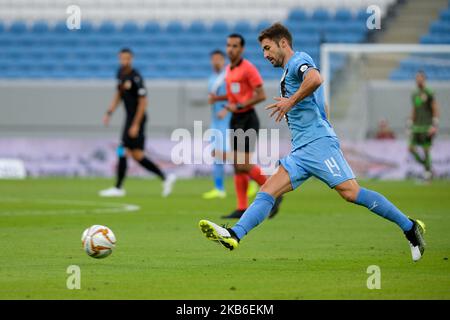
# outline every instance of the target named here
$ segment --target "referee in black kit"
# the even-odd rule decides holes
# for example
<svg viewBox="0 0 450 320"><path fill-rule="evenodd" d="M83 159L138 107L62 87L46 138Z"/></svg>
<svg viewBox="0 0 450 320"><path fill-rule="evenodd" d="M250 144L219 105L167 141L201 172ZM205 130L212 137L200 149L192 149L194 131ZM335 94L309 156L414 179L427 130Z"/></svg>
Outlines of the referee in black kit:
<svg viewBox="0 0 450 320"><path fill-rule="evenodd" d="M166 176L157 165L147 158L144 153L145 139L146 109L148 103L147 98L147 91L140 73L132 67L133 54L130 49L124 48L119 53L120 67L117 74L118 84L116 93L110 106L104 116L103 121L106 127L109 123L112 115L122 100L124 103L126 114L126 119L122 135L122 142L117 151L118 156L117 177L116 185L114 187L100 191L99 195L103 197L120 197L125 196L126 192L122 187L127 168L127 156L130 156L141 165L149 171L157 175L163 182L163 187L162 196L167 197L171 192L177 177L173 174Z"/></svg>

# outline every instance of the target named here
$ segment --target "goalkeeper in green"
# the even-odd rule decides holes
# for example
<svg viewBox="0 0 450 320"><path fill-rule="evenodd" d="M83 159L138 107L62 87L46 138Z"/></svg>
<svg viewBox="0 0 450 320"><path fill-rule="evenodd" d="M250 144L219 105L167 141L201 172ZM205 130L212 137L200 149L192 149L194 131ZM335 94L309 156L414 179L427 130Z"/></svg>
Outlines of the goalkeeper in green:
<svg viewBox="0 0 450 320"><path fill-rule="evenodd" d="M411 129L411 136L409 148L410 152L416 160L418 162L424 166L425 172L424 176L426 180L431 180L432 176L431 165L431 158L430 151L433 139L437 133L439 121L439 111L434 94L430 88L426 86L426 76L424 71L418 71L416 75L416 80L417 88L412 95L412 112L411 117L409 120L409 126ZM418 151L418 147L423 148L423 158Z"/></svg>

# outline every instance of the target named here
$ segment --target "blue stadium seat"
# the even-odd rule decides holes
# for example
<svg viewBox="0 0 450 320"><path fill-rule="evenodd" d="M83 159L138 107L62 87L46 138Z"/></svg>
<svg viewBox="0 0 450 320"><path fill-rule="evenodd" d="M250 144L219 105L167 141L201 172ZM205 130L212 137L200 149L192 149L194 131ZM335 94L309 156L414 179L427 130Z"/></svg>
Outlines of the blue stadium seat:
<svg viewBox="0 0 450 320"><path fill-rule="evenodd" d="M301 24L299 27L300 28L298 31L310 33L320 33L324 26L324 22L316 21L309 21L309 22Z"/></svg>
<svg viewBox="0 0 450 320"><path fill-rule="evenodd" d="M148 21L144 26L143 30L145 33L154 34L155 34L161 31L161 27L159 23L152 21Z"/></svg>
<svg viewBox="0 0 450 320"><path fill-rule="evenodd" d="M291 10L288 16L288 21L297 21L301 22L307 20L308 18L307 12L302 9L298 8Z"/></svg>
<svg viewBox="0 0 450 320"><path fill-rule="evenodd" d="M92 23L88 21L81 20L80 28L79 30L75 29L73 30L69 30L69 32L75 32L85 34L89 34L95 31Z"/></svg>
<svg viewBox="0 0 450 320"><path fill-rule="evenodd" d="M450 22L450 8L446 10L443 10L440 15L441 20L443 21Z"/></svg>
<svg viewBox="0 0 450 320"><path fill-rule="evenodd" d="M9 28L8 31L14 34L22 34L26 32L27 30L27 26L25 22L21 21L16 21L12 23Z"/></svg>
<svg viewBox="0 0 450 320"><path fill-rule="evenodd" d="M251 24L246 21L237 21L233 27L232 28L232 32L240 33L241 34L245 34L249 33L253 31L252 28Z"/></svg>
<svg viewBox="0 0 450 320"><path fill-rule="evenodd" d="M334 17L336 21L345 22L352 20L353 18L351 11L347 9L338 9L335 14L335 17Z"/></svg>
<svg viewBox="0 0 450 320"><path fill-rule="evenodd" d="M4 48L8 48L14 45L16 38L15 34L7 33L6 32L0 35L0 47Z"/></svg>
<svg viewBox="0 0 450 320"><path fill-rule="evenodd" d="M323 22L327 21L331 19L331 16L328 10L322 9L318 9L314 11L311 17L313 21L319 21Z"/></svg>
<svg viewBox="0 0 450 320"><path fill-rule="evenodd" d="M65 21L60 21L56 23L50 31L51 31L58 34L65 33L69 32Z"/></svg>
<svg viewBox="0 0 450 320"><path fill-rule="evenodd" d="M365 10L361 10L359 11L358 11L356 15L355 20L360 21L365 23L370 16L372 14L367 13L367 11Z"/></svg>
<svg viewBox="0 0 450 320"><path fill-rule="evenodd" d="M32 46L37 42L39 41L39 38L38 38L33 35L29 33L25 33L21 34L16 34L15 37L14 42L16 46L27 47L27 48Z"/></svg>
<svg viewBox="0 0 450 320"><path fill-rule="evenodd" d="M202 21L193 21L189 27L187 31L193 34L204 34L207 30L206 26L205 25Z"/></svg>
<svg viewBox="0 0 450 320"><path fill-rule="evenodd" d="M246 21L239 21L231 27L224 21L214 21L210 28L202 21L195 21L185 28L181 21L172 21L164 28L156 21L148 21L142 28L135 21L127 21L118 27L111 22L103 22L99 27L94 27L91 22L83 20L81 30L68 30L64 21L60 21L53 28L44 21L35 22L29 29L22 21L13 23L14 28L8 28L2 31L3 25L0 21L0 77L63 78L113 78L118 67L117 52L124 46L130 47L136 54L136 64L146 77L159 78L185 79L189 78L204 79L210 74L209 55L213 49L225 49L226 36L233 31L241 33L246 39L246 55L261 69L261 73L268 79L279 78L281 71L273 68L263 57L257 37L260 31L270 25L269 21L260 21L255 27ZM319 46L322 40L347 43L363 41L366 34L365 23L350 16L346 10L337 10L335 18L331 18L329 10L316 10L312 19L301 9L291 10L286 24L293 34L295 49L308 52L319 65ZM433 41L445 41L450 40L444 31L446 26L438 25L431 28L437 34L432 37ZM332 70L339 70L346 62L342 59L333 59ZM437 76L444 77L447 73L435 71ZM430 71L435 67L430 65Z"/></svg>
<svg viewBox="0 0 450 320"><path fill-rule="evenodd" d="M106 34L111 34L115 32L117 28L116 29L116 25L113 22L109 21L104 21L106 22L102 22L96 31L99 33Z"/></svg>
<svg viewBox="0 0 450 320"><path fill-rule="evenodd" d="M134 34L139 33L140 30L138 25L135 22L131 21L127 21L123 23L120 29L121 32L127 34Z"/></svg>
<svg viewBox="0 0 450 320"><path fill-rule="evenodd" d="M174 34L183 32L184 31L184 27L183 26L179 21L172 21L170 22L169 22L165 29L166 32L170 34Z"/></svg>
<svg viewBox="0 0 450 320"><path fill-rule="evenodd" d="M267 20L265 20L258 22L258 23L255 28L255 29L258 33L267 28L271 25L271 22Z"/></svg>
<svg viewBox="0 0 450 320"><path fill-rule="evenodd" d="M218 34L228 34L230 31L228 24L224 21L216 21L212 24L211 28L211 32Z"/></svg>
<svg viewBox="0 0 450 320"><path fill-rule="evenodd" d="M32 33L41 35L48 32L49 30L49 26L47 22L43 21L37 21L35 22L34 22L31 28L31 31Z"/></svg>

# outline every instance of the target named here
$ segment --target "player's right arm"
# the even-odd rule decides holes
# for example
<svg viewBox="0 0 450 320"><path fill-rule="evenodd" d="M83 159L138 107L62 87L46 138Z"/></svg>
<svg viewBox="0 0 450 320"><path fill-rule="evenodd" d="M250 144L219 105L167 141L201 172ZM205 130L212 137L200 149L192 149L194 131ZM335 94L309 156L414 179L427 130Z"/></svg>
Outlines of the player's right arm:
<svg viewBox="0 0 450 320"><path fill-rule="evenodd" d="M277 102L270 105L266 107L266 110L272 110L270 117L276 116L275 122L280 122L284 115L290 111L292 107L310 95L322 84L323 80L318 70L312 67L305 75L302 83L297 91L289 98L282 97L278 97L274 98Z"/></svg>

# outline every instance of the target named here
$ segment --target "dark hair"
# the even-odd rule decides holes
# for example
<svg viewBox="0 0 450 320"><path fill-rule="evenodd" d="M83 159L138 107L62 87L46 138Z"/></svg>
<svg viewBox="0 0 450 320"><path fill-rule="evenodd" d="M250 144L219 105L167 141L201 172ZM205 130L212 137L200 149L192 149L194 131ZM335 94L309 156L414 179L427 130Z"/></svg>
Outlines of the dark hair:
<svg viewBox="0 0 450 320"><path fill-rule="evenodd" d="M128 53L132 55L133 55L133 53L131 49L127 48L123 48L118 52L121 53Z"/></svg>
<svg viewBox="0 0 450 320"><path fill-rule="evenodd" d="M233 33L229 35L228 38L239 38L240 40L241 46L244 47L245 45L245 41L244 37L240 34L236 33Z"/></svg>
<svg viewBox="0 0 450 320"><path fill-rule="evenodd" d="M269 39L274 41L278 44L281 40L283 38L285 38L290 46L291 47L293 46L293 42L291 33L289 31L285 26L278 22L265 29L263 30L262 30L258 38L259 42L261 42L265 39Z"/></svg>
<svg viewBox="0 0 450 320"><path fill-rule="evenodd" d="M214 50L210 53L210 57L211 56L218 54L222 56L223 57L225 57L225 53L221 50L220 49L216 49Z"/></svg>

